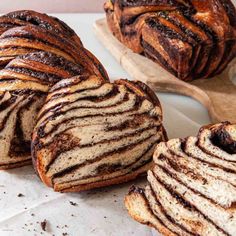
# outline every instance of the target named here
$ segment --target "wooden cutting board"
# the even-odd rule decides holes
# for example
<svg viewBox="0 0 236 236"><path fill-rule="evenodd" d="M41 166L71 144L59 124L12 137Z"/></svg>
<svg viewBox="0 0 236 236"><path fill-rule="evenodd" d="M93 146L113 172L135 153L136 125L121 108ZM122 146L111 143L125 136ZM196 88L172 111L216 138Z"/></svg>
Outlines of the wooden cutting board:
<svg viewBox="0 0 236 236"><path fill-rule="evenodd" d="M128 72L130 76L136 80L140 80L148 84L154 91L169 92L190 96L199 101L208 109L212 122L227 121L234 123L236 123L236 86L232 80L233 76L236 75L236 60L234 60L222 74L214 78L202 80L197 80L189 83L183 82L162 68L162 67L141 55L134 53L118 41L109 30L105 19L102 19L95 22L95 32L98 38L111 53L119 62L124 69Z"/></svg>

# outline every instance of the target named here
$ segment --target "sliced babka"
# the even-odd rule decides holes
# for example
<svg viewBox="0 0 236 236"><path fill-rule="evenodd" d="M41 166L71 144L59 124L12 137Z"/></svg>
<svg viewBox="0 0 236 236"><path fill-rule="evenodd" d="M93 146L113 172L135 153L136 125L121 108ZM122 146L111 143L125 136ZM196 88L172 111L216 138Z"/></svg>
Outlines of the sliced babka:
<svg viewBox="0 0 236 236"><path fill-rule="evenodd" d="M63 37L67 37L77 42L77 44L82 46L82 43L80 39L76 33L64 22L55 17L49 16L45 14L36 12L31 10L21 10L12 12L9 13L1 16L0 19L0 34L1 34L7 30L12 28L21 26L32 25L38 26L42 28L60 35Z"/></svg>
<svg viewBox="0 0 236 236"><path fill-rule="evenodd" d="M236 55L236 13L235 8L230 0L211 0L207 1L187 0L180 0L162 1L152 0L148 1L116 0L112 1L108 0L105 4L108 25L115 36L124 44L135 52L142 54L156 62L180 79L187 81L194 79L211 77L220 73Z"/></svg>
<svg viewBox="0 0 236 236"><path fill-rule="evenodd" d="M48 91L53 85L62 79L69 78L73 76L85 74L96 74L102 81L108 80L107 73L99 61L88 50L84 48L79 38L72 29L63 22L56 18L32 11L16 11L0 17L0 117L0 147L1 145L0 169L4 169L21 166L30 163L30 148L31 136L36 120L37 114L42 106Z"/></svg>
<svg viewBox="0 0 236 236"><path fill-rule="evenodd" d="M72 29L63 22L56 18L32 11L18 11L9 13L0 17L0 67L4 67L6 64L17 56L32 52L41 51L43 50L49 52L54 53L67 59L73 62L81 64L85 68L92 74L99 76L108 80L108 77L106 71L96 57L89 52L86 48L84 48L79 38Z"/></svg>
<svg viewBox="0 0 236 236"><path fill-rule="evenodd" d="M162 112L160 104L155 94L144 84L140 82L130 82L126 80L119 80L112 83L103 82L97 76L78 76L58 82L50 91L45 104L39 114L38 121L33 134L32 149L32 154L35 168L43 182L49 186L53 187L55 191L69 192L86 190L128 181L145 172L152 166L152 157L156 143L166 139L165 131L162 125Z"/></svg>
<svg viewBox="0 0 236 236"><path fill-rule="evenodd" d="M183 140L179 139L175 139L160 143L157 147L154 154L154 168L148 171L148 185L144 190L133 186L125 199L126 206L131 216L138 221L151 226L155 228L164 235L189 235L210 236L223 235L232 236L236 235L236 210L235 206L236 202L236 125L226 122L215 125L203 127L199 132L198 137L189 137Z"/></svg>
<svg viewBox="0 0 236 236"><path fill-rule="evenodd" d="M76 75L84 73L83 67L56 55L48 52L37 52L19 56L11 61L4 69L0 70L0 144L1 148L0 169L4 169L21 166L31 162L30 149L31 138L32 132L36 122L37 115L44 102L46 94L51 86L60 80Z"/></svg>

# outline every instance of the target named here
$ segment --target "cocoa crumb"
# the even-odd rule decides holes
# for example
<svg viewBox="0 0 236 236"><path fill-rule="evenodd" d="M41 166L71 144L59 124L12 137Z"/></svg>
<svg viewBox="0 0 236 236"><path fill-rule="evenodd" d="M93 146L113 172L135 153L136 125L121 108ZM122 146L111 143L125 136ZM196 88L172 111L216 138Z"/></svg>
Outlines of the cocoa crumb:
<svg viewBox="0 0 236 236"><path fill-rule="evenodd" d="M46 219L40 223L41 227L43 231L46 231L47 222Z"/></svg>
<svg viewBox="0 0 236 236"><path fill-rule="evenodd" d="M78 204L74 202L70 201L69 201L72 206L77 206Z"/></svg>
<svg viewBox="0 0 236 236"><path fill-rule="evenodd" d="M25 196L21 193L20 193L16 196L19 197L23 197Z"/></svg>

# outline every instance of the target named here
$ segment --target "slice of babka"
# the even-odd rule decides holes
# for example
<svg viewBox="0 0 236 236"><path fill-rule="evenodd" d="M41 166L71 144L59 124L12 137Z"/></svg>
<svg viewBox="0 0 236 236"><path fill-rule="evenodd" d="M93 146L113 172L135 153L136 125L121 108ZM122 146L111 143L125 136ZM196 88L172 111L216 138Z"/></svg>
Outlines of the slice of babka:
<svg viewBox="0 0 236 236"><path fill-rule="evenodd" d="M235 209L236 198L236 126L226 122L218 124L206 126L200 129L198 137L189 137L183 140L179 139L174 139L158 144L154 154L154 168L148 171L148 184L144 190L133 186L125 199L126 206L131 216L141 223L149 225L155 228L164 235L194 235L205 236L228 235L232 236L236 235L236 207Z"/></svg>
<svg viewBox="0 0 236 236"><path fill-rule="evenodd" d="M35 168L43 182L57 191L68 192L85 190L125 182L135 178L139 175L146 172L152 165L152 157L156 143L166 139L165 131L162 125L162 111L159 101L154 93L144 84L140 82L130 82L126 80L119 80L112 83L108 83L101 81L97 76L80 76L69 79L60 81L50 91L45 104L39 114L38 121L33 134L32 149L32 155Z"/></svg>
<svg viewBox="0 0 236 236"><path fill-rule="evenodd" d="M0 162L0 169L4 169L22 166L31 162L30 147L32 132L36 122L37 115L44 102L46 94L51 86L60 80L65 78L84 73L85 72L82 66L69 61L64 58L48 52L37 52L19 56L11 61L4 69L0 70L0 145L1 149Z"/></svg>
<svg viewBox="0 0 236 236"><path fill-rule="evenodd" d="M139 0L135 1L129 0L108 0L105 4L105 9L107 17L107 22L113 34L124 44L135 52L143 55L158 63L168 71L180 79L187 81L215 76L224 70L228 64L236 56L236 11L234 6L230 0L211 0L207 1L189 0L181 0L161 1L155 0L145 1Z"/></svg>

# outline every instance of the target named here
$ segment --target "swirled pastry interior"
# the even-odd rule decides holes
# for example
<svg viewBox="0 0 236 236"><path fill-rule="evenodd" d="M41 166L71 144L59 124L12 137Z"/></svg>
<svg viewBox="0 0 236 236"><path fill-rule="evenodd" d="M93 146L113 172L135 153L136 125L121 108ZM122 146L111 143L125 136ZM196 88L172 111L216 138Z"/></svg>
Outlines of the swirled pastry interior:
<svg viewBox="0 0 236 236"><path fill-rule="evenodd" d="M236 13L235 8L230 0L170 0L166 1L162 0L139 0L135 1L131 0L110 0L105 3L105 8L108 24L113 34L124 44L135 52L142 54L158 63L168 71L184 81L189 81L194 79L207 78L212 77L222 72L231 60L235 57L236 51Z"/></svg>
<svg viewBox="0 0 236 236"><path fill-rule="evenodd" d="M152 164L152 156L156 143L166 139L166 135L162 123L162 113L159 101L154 93L144 84L140 82L131 82L124 80L119 80L112 83L105 83L95 76L86 77L80 76L58 82L51 90L45 104L39 114L38 120L33 137L32 150L35 168L44 183L52 187L57 191L79 191L128 181L145 172Z"/></svg>
<svg viewBox="0 0 236 236"><path fill-rule="evenodd" d="M106 72L101 63L88 50L84 48L79 38L72 29L60 20L56 18L32 11L16 11L0 17L0 119L0 145L1 149L0 162L0 169L6 169L25 165L31 162L30 149L31 137L33 129L35 125L37 114L43 104L48 91L54 84L61 80L77 75L95 74L102 80L108 80Z"/></svg>
<svg viewBox="0 0 236 236"><path fill-rule="evenodd" d="M236 200L236 125L226 122L218 124L207 126L200 129L197 137L189 137L183 140L179 139L175 139L160 143L155 150L154 157L155 167L148 172L148 184L144 190L136 187L132 187L125 200L126 207L133 218L140 222L154 227L164 235L195 235L204 236L229 235L233 236L236 235L236 210L235 206Z"/></svg>

